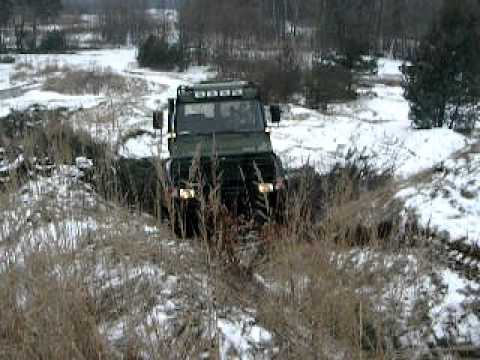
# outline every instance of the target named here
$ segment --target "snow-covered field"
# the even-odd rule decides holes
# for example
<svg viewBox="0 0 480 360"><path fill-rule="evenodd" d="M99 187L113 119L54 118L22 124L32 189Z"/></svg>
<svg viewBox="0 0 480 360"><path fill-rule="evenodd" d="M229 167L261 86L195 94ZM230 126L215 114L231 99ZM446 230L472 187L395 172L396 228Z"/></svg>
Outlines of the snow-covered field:
<svg viewBox="0 0 480 360"><path fill-rule="evenodd" d="M270 128L273 147L288 167L298 167L308 162L321 172L328 171L333 164L343 161L348 150L354 148L371 157L371 161L380 168L393 167L399 183L398 197L417 213L421 224L446 232L451 241L461 241L470 246L480 246L480 162L478 138L465 136L447 129L421 130L412 129L408 116L409 107L398 84L400 62L381 59L377 83L356 101L331 106L325 114L295 105L285 107L284 118L281 124ZM138 67L135 58L135 49L116 49L81 52L77 54L53 55L19 55L16 62L30 62L34 68L42 68L42 64L57 63L76 69L109 68L114 72L131 79L139 79L147 83L147 92L137 94L124 93L120 96L100 95L68 95L42 90L46 77L35 76L27 82L14 80L15 65L0 64L0 117L8 115L10 109L21 110L37 104L50 108L63 107L76 111L71 118L74 127L89 132L93 137L110 143L122 156L136 158L155 156L167 156L165 136L162 140L152 127L151 116L153 110L165 109L168 97L174 97L178 86L207 79L214 75L206 68L192 68L183 73L155 71ZM447 290L431 315L437 319L436 336L443 336L451 314L461 319L461 338L480 344L480 324L477 318L468 313L468 298L464 289L478 287L478 283L463 278L447 269L439 270ZM240 320L218 319L217 326L225 338L224 347L235 347L240 354L247 354L250 343L267 341L271 335L265 330L252 325L250 332L242 332L242 327L250 318L245 314ZM89 219L83 219L75 231L83 233L95 227ZM169 318L169 314L161 311L156 320ZM141 129L139 136L128 136ZM68 228L72 223L67 221L64 225ZM160 304L156 309L167 309ZM103 121L108 116L112 121Z"/></svg>

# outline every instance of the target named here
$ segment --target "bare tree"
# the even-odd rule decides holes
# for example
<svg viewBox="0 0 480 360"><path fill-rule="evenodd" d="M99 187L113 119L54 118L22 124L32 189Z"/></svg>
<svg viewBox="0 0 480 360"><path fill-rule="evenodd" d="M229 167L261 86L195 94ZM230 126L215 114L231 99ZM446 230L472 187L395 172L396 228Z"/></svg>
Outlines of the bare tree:
<svg viewBox="0 0 480 360"><path fill-rule="evenodd" d="M150 27L147 11L148 7L148 0L99 0L99 7L100 23L102 34L105 40L112 43L121 44L133 43L137 44Z"/></svg>

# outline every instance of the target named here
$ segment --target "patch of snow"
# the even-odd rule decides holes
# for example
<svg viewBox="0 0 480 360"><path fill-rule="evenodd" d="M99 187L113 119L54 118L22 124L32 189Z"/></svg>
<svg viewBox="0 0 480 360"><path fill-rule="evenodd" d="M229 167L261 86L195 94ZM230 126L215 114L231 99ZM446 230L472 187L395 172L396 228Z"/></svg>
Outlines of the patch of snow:
<svg viewBox="0 0 480 360"><path fill-rule="evenodd" d="M268 344L272 341L272 335L267 330L260 326L255 324L255 319L245 316L235 322L225 319L217 319L217 325L221 335L220 358L223 359L231 359L231 356L235 354L241 359L252 359L256 358L254 350Z"/></svg>
<svg viewBox="0 0 480 360"><path fill-rule="evenodd" d="M0 91L3 90L7 89L11 87L10 82L10 74L12 73L14 66L14 64L0 64Z"/></svg>
<svg viewBox="0 0 480 360"><path fill-rule="evenodd" d="M144 135L135 137L130 139L120 147L119 151L119 155L123 157L130 158L145 158L154 156L158 156L158 149L161 149L160 144L160 138L151 134L149 133ZM163 157L168 156L168 153L162 153ZM164 141L168 141L165 137Z"/></svg>
<svg viewBox="0 0 480 360"><path fill-rule="evenodd" d="M5 116L9 114L11 108L17 111L21 111L29 108L35 105L42 105L49 109L54 109L64 107L71 110L75 110L96 107L100 101L104 100L104 97L90 95L76 96L66 95L53 92L35 89L28 91L21 96L4 100L0 100L0 108L4 111L1 111L0 116Z"/></svg>
<svg viewBox="0 0 480 360"><path fill-rule="evenodd" d="M402 74L400 68L404 62L405 61L385 58L381 58L379 59L378 60L378 76L381 78L401 78Z"/></svg>
<svg viewBox="0 0 480 360"><path fill-rule="evenodd" d="M76 167L81 170L85 170L90 169L93 167L93 160L90 159L85 157L77 157L75 160Z"/></svg>
<svg viewBox="0 0 480 360"><path fill-rule="evenodd" d="M29 253L41 250L54 249L68 251L75 250L78 245L78 241L96 230L96 221L86 214L74 216L73 209L77 206L83 209L94 208L96 204L96 200L89 190L87 185L80 185L78 177L82 174L77 168L70 166L61 166L55 170L51 178L39 177L26 183L17 194L10 196L0 210L0 243L8 244L8 249L0 253L0 262L15 260L19 263L23 263L23 257ZM16 241L4 242L13 237Z"/></svg>
<svg viewBox="0 0 480 360"><path fill-rule="evenodd" d="M479 300L468 294L480 289L480 285L476 282L468 280L449 270L445 270L442 274L442 279L446 287L446 293L441 303L432 309L432 317L434 320L434 330L437 338L445 338L451 340L453 335L455 342L462 343L471 344L475 346L480 346L480 320L473 310L473 307L478 306L474 302Z"/></svg>
<svg viewBox="0 0 480 360"><path fill-rule="evenodd" d="M373 88L376 97L361 97L355 101L334 106L326 114L296 106L291 106L285 120L278 126L271 127L273 149L278 152L287 165L293 167L301 166L308 161L320 172L328 171L335 164L344 160L346 152L353 147L372 157L372 161L378 168L391 167L396 168L396 175L402 178L408 177L420 171L430 168L439 162L448 158L455 152L466 146L467 140L464 136L447 129L416 130L411 127L408 117L409 105L403 97L401 88L378 85Z"/></svg>
<svg viewBox="0 0 480 360"><path fill-rule="evenodd" d="M451 240L455 241L460 240L471 246L480 246L480 228L479 224L480 214L480 153L466 153L462 157L449 159L443 163L439 172L434 173L425 181L419 181L401 190L396 196L405 201L406 206L415 209L422 225L431 227L441 232L446 232Z"/></svg>

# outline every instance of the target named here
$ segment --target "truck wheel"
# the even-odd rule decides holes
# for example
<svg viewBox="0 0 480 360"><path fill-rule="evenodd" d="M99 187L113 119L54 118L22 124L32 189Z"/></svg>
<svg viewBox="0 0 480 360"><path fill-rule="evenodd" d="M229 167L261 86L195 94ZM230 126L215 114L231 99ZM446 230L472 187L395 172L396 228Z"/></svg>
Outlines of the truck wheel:
<svg viewBox="0 0 480 360"><path fill-rule="evenodd" d="M195 211L192 210L187 207L180 204L175 204L174 208L171 210L175 213L169 218L173 220L172 229L175 235L180 238L187 237L189 238L195 236L196 233L198 233L198 217Z"/></svg>
<svg viewBox="0 0 480 360"><path fill-rule="evenodd" d="M256 224L261 225L268 223L271 218L271 209L270 207L271 205L269 201L266 201L263 195L258 195L256 201L256 203L253 209L254 212L253 217Z"/></svg>
<svg viewBox="0 0 480 360"><path fill-rule="evenodd" d="M277 224L284 225L286 221L286 196L285 192L279 192L277 195L276 199L275 210L275 220Z"/></svg>

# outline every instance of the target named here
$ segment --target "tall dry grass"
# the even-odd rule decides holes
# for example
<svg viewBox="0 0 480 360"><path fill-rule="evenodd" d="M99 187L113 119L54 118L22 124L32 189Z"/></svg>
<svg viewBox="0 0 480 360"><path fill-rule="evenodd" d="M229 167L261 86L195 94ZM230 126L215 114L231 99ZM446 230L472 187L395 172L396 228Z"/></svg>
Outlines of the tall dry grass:
<svg viewBox="0 0 480 360"><path fill-rule="evenodd" d="M42 127L41 134L31 133L15 139L29 158L37 154L47 154L58 166L52 178L38 175L14 178L0 193L0 257L0 357L5 359L124 358L185 358L203 355L218 356L223 340L217 322L219 318L231 319L248 313L274 336L272 342L251 348L252 356L286 358L390 359L409 352L401 344L402 336L416 331L427 337L429 333L428 311L434 302L428 293L420 296L414 312L401 302L402 296L421 287L417 281L431 269L432 259L413 255L429 253L413 225L410 233L391 197L396 185L390 178L376 179L361 166L339 169L325 178L309 171L299 173L288 195L284 225L269 221L250 238L241 232L250 225L226 213L219 199L220 178L201 200L196 239L188 238L186 228L180 223L182 238L178 238L163 224L162 214L174 225L178 214L172 211L174 200L163 194L172 208L163 209L157 200L151 209L155 216L145 215L143 201L151 189L138 179L119 177L117 162L106 146L93 146L88 138L67 130L53 114ZM95 158L95 175L89 184L59 171L66 165L72 165L79 154ZM150 184L159 195L166 186L162 163L151 166L156 175ZM191 176L200 176L194 165Z"/></svg>
<svg viewBox="0 0 480 360"><path fill-rule="evenodd" d="M77 67L54 60L49 60L37 62L33 62L32 59L26 58L18 62L14 66L15 72L10 76L10 80L14 82L21 82L30 81L33 79L42 80L43 84L43 90L57 92L62 94L73 95L120 96L127 95L138 96L145 93L147 89L147 85L145 81L141 79L130 77L126 77L114 71L109 67L104 67L94 64L89 65L88 68Z"/></svg>
<svg viewBox="0 0 480 360"><path fill-rule="evenodd" d="M221 299L220 303L255 310L256 317L264 326L275 334L275 344L280 350L281 358L374 358L385 359L412 354L421 350L405 348L404 336L416 334L418 342L428 342L432 333L432 320L429 315L437 296L422 287L433 263L430 246L415 224L415 219L406 217L401 203L393 200L396 188L391 172L379 173L356 158L344 168L336 168L323 177L311 171L299 172L287 200L285 224L280 225L271 220L263 227L251 246L240 236L242 228L249 226L240 219L233 218L226 213L218 198L220 185L214 182L207 196L200 195L199 228L198 233L206 255L205 260L215 291L215 299ZM194 160L190 173L194 175L193 183L203 184Z"/></svg>
<svg viewBox="0 0 480 360"><path fill-rule="evenodd" d="M204 319L203 311L192 317L201 306L193 302L191 310L168 310L170 300L183 309L182 303L193 299L193 286L187 286L186 282L197 283L192 274L202 271L192 261L187 265L179 265L175 257L190 257L187 251L169 244L170 234L151 217L133 210L118 189L111 169L115 166L112 159L104 155L97 158L94 186L101 195L93 194L91 186L80 181L72 164L80 148L78 139L61 126L51 124L41 129L41 135L32 133L21 139L10 139L19 142L30 156L38 152L50 154L57 165L57 170L49 177L30 174L18 182L14 177L0 193L0 245L1 251L0 284L0 358L5 359L24 359L41 358L56 359L75 358L82 359L119 358L135 359L145 357L157 359L176 358L176 354L198 353L210 348L203 337L176 328ZM173 319L164 322L163 316L157 316L155 308L162 306L172 313ZM185 280L177 289L180 276ZM48 141L36 141L44 136ZM35 146L45 144L45 149Z"/></svg>

